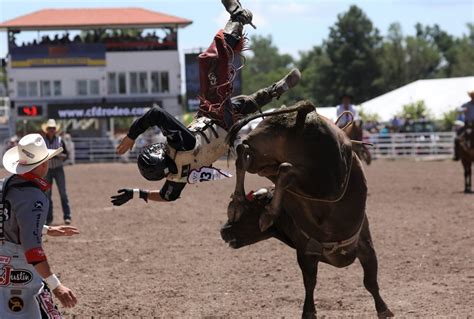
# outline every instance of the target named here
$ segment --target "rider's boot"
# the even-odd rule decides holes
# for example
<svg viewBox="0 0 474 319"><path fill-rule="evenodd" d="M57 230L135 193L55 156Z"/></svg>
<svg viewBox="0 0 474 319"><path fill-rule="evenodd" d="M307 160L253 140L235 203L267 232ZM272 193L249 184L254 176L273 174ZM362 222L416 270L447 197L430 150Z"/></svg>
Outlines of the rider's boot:
<svg viewBox="0 0 474 319"><path fill-rule="evenodd" d="M287 75L277 82L273 84L270 88L268 88L270 93L272 97L276 97L277 99L284 93L298 84L301 78L301 74L299 70L297 68L293 68Z"/></svg>
<svg viewBox="0 0 474 319"><path fill-rule="evenodd" d="M252 21L253 15L251 11L247 9L244 9L238 0L222 0L222 2L227 11L231 16L231 20L233 21L240 22L245 25L245 24L249 24L253 26Z"/></svg>
<svg viewBox="0 0 474 319"><path fill-rule="evenodd" d="M301 78L301 74L298 69L293 68L285 77L266 88L258 90L258 91L248 96L239 96L234 98L234 101L238 104L242 104L242 99L244 102L244 110L241 112L247 114L255 112L259 110L264 106L269 103L275 98L279 98L283 94L298 84Z"/></svg>

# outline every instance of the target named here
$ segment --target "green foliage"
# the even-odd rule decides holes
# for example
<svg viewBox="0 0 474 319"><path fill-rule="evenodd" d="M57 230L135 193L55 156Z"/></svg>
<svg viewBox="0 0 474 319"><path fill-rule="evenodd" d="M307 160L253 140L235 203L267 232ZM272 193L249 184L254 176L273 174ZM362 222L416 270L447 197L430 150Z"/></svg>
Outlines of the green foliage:
<svg viewBox="0 0 474 319"><path fill-rule="evenodd" d="M373 27L372 23L361 9L352 4L348 12L338 15L338 19L335 25L331 27L329 37L325 44L326 52L328 56L330 63L321 70L325 73L324 81L320 84L324 87L326 91L334 93L323 101L328 104L337 104L339 101L339 96L344 93L350 94L354 96L354 103L359 103L377 95L380 91L373 81L380 76L380 67L376 57L380 49L381 42L381 38L377 29Z"/></svg>
<svg viewBox="0 0 474 319"><path fill-rule="evenodd" d="M447 131L453 130L452 129L457 118L459 113L457 108L456 108L444 113L442 116L440 125L442 130Z"/></svg>
<svg viewBox="0 0 474 319"><path fill-rule="evenodd" d="M424 101L419 101L405 105L403 105L400 117L405 118L416 120L424 118L427 119L431 118L431 115L429 111L426 106Z"/></svg>
<svg viewBox="0 0 474 319"><path fill-rule="evenodd" d="M436 24L432 26L415 25L415 36L405 36L399 23L392 23L386 36L382 38L370 20L361 9L353 5L348 11L339 15L337 21L330 29L329 35L322 45L313 47L310 51L300 53L300 58L295 61L288 55L280 54L277 47L273 46L271 37L252 37L251 43L254 56L248 57L247 66L243 69L244 93L248 94L267 86L285 74L294 63L302 72L302 82L282 97L281 101L274 103L269 107L276 107L284 103L291 103L296 99L308 99L320 106L339 105L341 93L353 94L353 102L357 104L420 79L474 75L474 23L467 24L467 34L457 38L444 31Z"/></svg>
<svg viewBox="0 0 474 319"><path fill-rule="evenodd" d="M374 113L370 113L366 111L362 108L359 112L359 117L365 122L373 121L374 122L378 122L380 121L380 117L379 115Z"/></svg>
<svg viewBox="0 0 474 319"><path fill-rule="evenodd" d="M243 94L252 94L258 90L271 85L286 75L293 66L293 58L287 54L280 54L277 47L273 44L271 36L264 37L260 36L253 36L250 41L251 45L250 48L253 54L252 56L245 56L245 66L242 71L243 85ZM277 101L272 102L263 109L274 108L280 107L283 104L291 104L295 99L299 93L299 89L297 87L285 94Z"/></svg>

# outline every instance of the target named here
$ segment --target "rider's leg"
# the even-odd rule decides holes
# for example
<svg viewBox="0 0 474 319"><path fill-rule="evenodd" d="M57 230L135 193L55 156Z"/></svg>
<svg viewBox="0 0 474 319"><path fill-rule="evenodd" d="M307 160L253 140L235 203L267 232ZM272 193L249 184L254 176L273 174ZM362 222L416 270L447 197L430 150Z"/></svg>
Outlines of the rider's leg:
<svg viewBox="0 0 474 319"><path fill-rule="evenodd" d="M277 99L291 88L297 85L301 78L301 74L299 70L295 68L290 71L285 77L266 88L261 89L254 93L250 95L242 95L235 97L231 99L234 111L240 114L245 115L255 112L265 105L271 102L274 98L278 98Z"/></svg>
<svg viewBox="0 0 474 319"><path fill-rule="evenodd" d="M229 109L231 109L230 100L232 92L232 81L234 71L231 66L235 55L241 51L243 46L243 25L251 22L252 15L250 11L240 8L239 14L231 16L224 29L218 32L210 46L206 51L199 55L200 81L200 96L201 102L199 114L216 119L222 126L228 126L232 124L232 116L223 113L230 113ZM240 5L237 1L227 1L229 5L229 10L233 10L233 6Z"/></svg>

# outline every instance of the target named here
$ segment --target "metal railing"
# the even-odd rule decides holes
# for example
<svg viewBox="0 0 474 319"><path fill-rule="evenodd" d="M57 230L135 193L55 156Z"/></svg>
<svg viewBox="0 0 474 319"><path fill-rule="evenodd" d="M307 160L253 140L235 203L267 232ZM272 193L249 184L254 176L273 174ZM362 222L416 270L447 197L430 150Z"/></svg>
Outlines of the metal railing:
<svg viewBox="0 0 474 319"><path fill-rule="evenodd" d="M370 149L373 158L384 158L391 159L408 158L431 159L443 159L452 157L454 150L454 139L456 135L454 132L428 132L424 133L402 133L380 134L373 134L369 135L367 141L373 143L374 147Z"/></svg>

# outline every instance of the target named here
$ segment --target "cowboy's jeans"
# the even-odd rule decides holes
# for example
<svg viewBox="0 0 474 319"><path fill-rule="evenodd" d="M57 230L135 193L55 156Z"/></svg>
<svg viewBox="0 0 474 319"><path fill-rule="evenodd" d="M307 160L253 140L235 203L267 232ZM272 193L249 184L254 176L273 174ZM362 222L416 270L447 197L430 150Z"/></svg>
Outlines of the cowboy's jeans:
<svg viewBox="0 0 474 319"><path fill-rule="evenodd" d="M49 169L46 179L52 186L54 180L55 180L60 196L63 213L63 219L71 219L71 212L69 204L68 197L66 191L66 183L64 169L61 165L60 167ZM48 225L52 223L53 219L53 212L52 191L52 187L47 193L50 203L48 214L46 222Z"/></svg>

